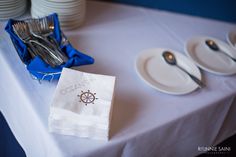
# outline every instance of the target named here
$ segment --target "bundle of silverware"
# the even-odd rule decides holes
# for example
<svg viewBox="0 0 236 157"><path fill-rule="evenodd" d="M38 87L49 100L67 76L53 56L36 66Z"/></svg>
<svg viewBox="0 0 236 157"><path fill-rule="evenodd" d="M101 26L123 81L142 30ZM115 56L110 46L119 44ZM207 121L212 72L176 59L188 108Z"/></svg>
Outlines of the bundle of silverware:
<svg viewBox="0 0 236 157"><path fill-rule="evenodd" d="M20 21L19 20L9 19L6 25L5 29L8 33L16 50L19 57L28 70L32 77L40 81L42 80L46 80L50 81L54 79L59 80L61 72L64 67L69 68L71 67L92 64L94 63L94 59L90 56L83 53L79 51L72 46L67 38L61 30L60 26L60 22L57 13L54 13L47 16L41 18L35 19L28 19Z"/></svg>
<svg viewBox="0 0 236 157"><path fill-rule="evenodd" d="M54 29L54 21L53 16L42 17L44 18L34 19L28 19L24 21L20 21L13 24L13 30L14 32L18 37L20 39L24 42L31 57L33 58L37 56L39 56L44 62L48 64L52 67L55 67L63 64L67 62L68 58L66 54L61 50L60 45L54 37L53 35Z"/></svg>

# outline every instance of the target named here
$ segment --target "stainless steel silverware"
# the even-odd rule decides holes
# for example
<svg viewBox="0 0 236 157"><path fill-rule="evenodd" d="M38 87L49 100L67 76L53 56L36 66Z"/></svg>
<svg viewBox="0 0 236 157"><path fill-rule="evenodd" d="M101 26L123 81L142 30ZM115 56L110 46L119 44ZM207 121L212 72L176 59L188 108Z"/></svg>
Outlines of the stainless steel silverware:
<svg viewBox="0 0 236 157"><path fill-rule="evenodd" d="M41 43L30 33L27 23L23 22L18 22L13 25L13 29L16 35L28 46L30 46L27 48L30 48L29 52L32 58L33 58L38 55L47 63L51 66L53 67L57 66L61 64L61 62L56 62L57 58L55 56L53 51L45 45ZM36 48L35 45L37 45L41 47L41 49ZM43 48L43 52L42 50Z"/></svg>
<svg viewBox="0 0 236 157"><path fill-rule="evenodd" d="M208 47L212 50L216 52L219 52L224 54L234 61L235 63L236 61L236 59L234 58L224 51L220 49L220 48L215 41L211 40L212 39L207 39L205 42Z"/></svg>
<svg viewBox="0 0 236 157"><path fill-rule="evenodd" d="M170 65L172 65L177 67L184 72L201 88L205 86L201 80L200 80L195 76L191 74L186 70L177 64L177 61L173 53L169 51L164 51L162 54L163 57L166 62Z"/></svg>

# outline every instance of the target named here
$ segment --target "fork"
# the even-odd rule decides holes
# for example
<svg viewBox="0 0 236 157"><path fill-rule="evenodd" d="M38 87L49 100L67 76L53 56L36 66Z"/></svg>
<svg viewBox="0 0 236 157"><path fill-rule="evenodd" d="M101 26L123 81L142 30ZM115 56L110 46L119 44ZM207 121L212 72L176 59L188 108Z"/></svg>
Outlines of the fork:
<svg viewBox="0 0 236 157"><path fill-rule="evenodd" d="M29 46L28 50L32 58L33 58L37 55L36 52L35 48L34 47L30 41L30 38L28 30L26 24L22 22L17 22L19 23L15 23L13 26L13 30L18 37L26 44Z"/></svg>
<svg viewBox="0 0 236 157"><path fill-rule="evenodd" d="M15 41L11 38L11 40L15 49L16 50L18 55L19 55L19 57L24 64L24 60L20 54L20 52ZM27 47L27 49L32 59L33 58L36 57L34 55L34 51L29 47Z"/></svg>
<svg viewBox="0 0 236 157"><path fill-rule="evenodd" d="M62 31L61 33L61 45L64 46L70 44L69 40L68 39L64 33Z"/></svg>
<svg viewBox="0 0 236 157"><path fill-rule="evenodd" d="M29 26L30 30L31 33L38 38L39 38L45 42L49 47L53 49L55 53L54 55L58 57L58 59L60 59L62 63L67 62L68 59L66 55L61 50L57 42L51 35L53 34L54 26L52 17L50 18L44 17L46 18L36 19L32 19L28 21Z"/></svg>
<svg viewBox="0 0 236 157"><path fill-rule="evenodd" d="M54 30L54 20L53 16L48 16L50 17L45 17L40 19L39 21L42 35L49 39L50 40L55 44L56 44L57 47L59 47L59 45L57 41L56 42L55 38L52 37Z"/></svg>
<svg viewBox="0 0 236 157"><path fill-rule="evenodd" d="M57 66L61 64L61 62L54 54L48 47L43 44L42 44L35 39L30 32L28 27L27 23L23 22L18 22L14 24L13 25L13 30L18 37L33 50L28 52L33 54L31 54L32 58L33 58L38 55L47 63L51 66L53 67ZM41 47L41 49L36 49L33 43ZM42 47L45 50L43 51L42 52ZM46 51L46 55L45 53Z"/></svg>
<svg viewBox="0 0 236 157"><path fill-rule="evenodd" d="M62 59L66 62L68 59L64 52L62 50L61 52L60 46L59 44L53 36L54 30L54 18L53 16L50 16L46 17L39 19L41 31L41 34L47 38L54 44L55 44L58 49L60 52Z"/></svg>

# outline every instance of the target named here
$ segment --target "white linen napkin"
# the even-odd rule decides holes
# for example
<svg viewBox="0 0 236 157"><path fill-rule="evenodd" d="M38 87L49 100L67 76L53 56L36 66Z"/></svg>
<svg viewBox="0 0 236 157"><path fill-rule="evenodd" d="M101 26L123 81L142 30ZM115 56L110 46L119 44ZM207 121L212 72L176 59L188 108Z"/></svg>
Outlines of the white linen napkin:
<svg viewBox="0 0 236 157"><path fill-rule="evenodd" d="M53 100L50 107L49 124L49 131L52 132L68 135L72 135L96 139L101 139L108 140L109 136L109 129L111 117L112 109L112 105L115 81L115 77L111 76L101 75L82 72L75 70L64 68L57 86Z"/></svg>

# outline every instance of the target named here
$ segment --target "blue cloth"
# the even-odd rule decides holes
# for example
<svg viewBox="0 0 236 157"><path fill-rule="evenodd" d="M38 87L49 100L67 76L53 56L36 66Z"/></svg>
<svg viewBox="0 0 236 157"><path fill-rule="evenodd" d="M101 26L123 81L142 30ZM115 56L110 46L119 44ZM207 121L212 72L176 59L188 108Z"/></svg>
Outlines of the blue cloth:
<svg viewBox="0 0 236 157"><path fill-rule="evenodd" d="M61 48L63 52L67 55L69 59L68 60L65 64L58 66L54 68L47 64L38 56L32 59L28 51L26 46L23 41L21 41L15 33L14 33L12 25L17 22L19 21L11 19L10 19L7 24L5 28L6 31L8 32L13 43L15 43L15 47L20 58L26 66L27 70L34 76L39 80L43 79L48 80L55 79L59 79L62 68L65 67L69 68L70 67L83 65L92 64L94 63L94 59L91 57L80 52L72 47L72 45L68 43L67 45L63 46L61 44ZM55 39L56 39L58 43L61 43L61 33L60 26L58 18L58 15L55 13L48 16L53 16L54 22L54 30L53 35Z"/></svg>

